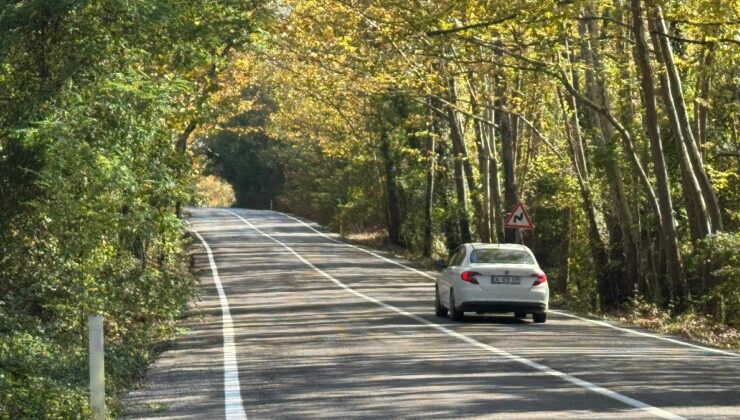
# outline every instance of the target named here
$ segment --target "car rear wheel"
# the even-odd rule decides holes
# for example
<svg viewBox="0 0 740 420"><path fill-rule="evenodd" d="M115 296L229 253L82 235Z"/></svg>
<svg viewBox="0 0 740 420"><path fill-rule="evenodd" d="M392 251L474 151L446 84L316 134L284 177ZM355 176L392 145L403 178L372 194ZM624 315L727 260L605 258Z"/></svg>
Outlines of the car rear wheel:
<svg viewBox="0 0 740 420"><path fill-rule="evenodd" d="M443 305L442 307L441 301L439 297L439 291L437 286L435 286L435 314L438 316L443 317L447 316L448 312L447 307L446 309Z"/></svg>
<svg viewBox="0 0 740 420"><path fill-rule="evenodd" d="M464 317L464 313L456 308L455 303L453 290L450 290L450 304L448 309L449 313L449 318L453 321L462 321Z"/></svg>
<svg viewBox="0 0 740 420"><path fill-rule="evenodd" d="M533 314L533 321L536 323L545 323L547 318L547 313L545 312L538 312Z"/></svg>
<svg viewBox="0 0 740 420"><path fill-rule="evenodd" d="M519 319L521 319L526 318L527 314L526 312L515 312L514 316Z"/></svg>

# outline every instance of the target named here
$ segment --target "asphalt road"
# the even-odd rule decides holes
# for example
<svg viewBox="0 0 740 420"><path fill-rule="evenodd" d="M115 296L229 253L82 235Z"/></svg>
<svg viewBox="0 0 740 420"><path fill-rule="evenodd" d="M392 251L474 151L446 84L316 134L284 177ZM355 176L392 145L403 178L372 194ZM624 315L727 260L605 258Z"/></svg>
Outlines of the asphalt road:
<svg viewBox="0 0 740 420"><path fill-rule="evenodd" d="M277 212L236 209L191 209L190 223L209 248L197 243L196 265L200 268L201 300L193 307L188 323L189 330L153 366L143 387L131 393L123 400L131 418L304 418L555 418L740 418L740 355L627 328L551 312L545 325L506 316L470 316L459 324L433 315L433 272L419 272L406 267L404 261L339 242L316 226Z"/></svg>

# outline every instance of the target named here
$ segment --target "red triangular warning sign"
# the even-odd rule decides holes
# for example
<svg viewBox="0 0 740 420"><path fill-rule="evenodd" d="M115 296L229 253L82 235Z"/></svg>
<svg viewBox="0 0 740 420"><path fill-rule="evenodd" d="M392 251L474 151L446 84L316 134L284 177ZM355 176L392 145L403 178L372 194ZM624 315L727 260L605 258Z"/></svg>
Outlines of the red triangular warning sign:
<svg viewBox="0 0 740 420"><path fill-rule="evenodd" d="M534 226L523 204L520 201L513 209L509 214L504 223L504 228L513 229L532 229Z"/></svg>

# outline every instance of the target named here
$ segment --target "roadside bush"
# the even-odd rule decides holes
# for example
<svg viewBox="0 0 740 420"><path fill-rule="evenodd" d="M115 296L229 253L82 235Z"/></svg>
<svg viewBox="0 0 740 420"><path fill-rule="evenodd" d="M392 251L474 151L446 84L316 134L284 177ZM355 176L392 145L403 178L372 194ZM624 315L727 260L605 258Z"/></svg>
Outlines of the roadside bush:
<svg viewBox="0 0 740 420"><path fill-rule="evenodd" d="M70 89L60 94L50 115L30 129L16 132L16 149L31 150L47 158L37 161L32 185L37 193L16 204L16 212L0 213L3 240L0 244L0 374L2 378L0 401L0 419L81 418L88 417L87 314L101 314L105 320L107 391L111 403L143 371L155 343L169 336L175 318L193 295L194 279L187 273L185 225L175 214L176 204L191 199L190 173L186 163L171 146L171 134L160 114L166 109L167 87L142 74L114 75L108 80L89 85L87 90ZM24 162L0 162L6 165L18 164L25 171ZM139 111L133 115L126 114L131 106Z"/></svg>
<svg viewBox="0 0 740 420"><path fill-rule="evenodd" d="M700 302L719 320L733 327L740 328L740 233L733 233L719 232L700 240L697 244L689 261L689 272L691 276L698 279L702 277L702 270L708 267L710 274L704 281L703 288L707 289Z"/></svg>
<svg viewBox="0 0 740 420"><path fill-rule="evenodd" d="M87 405L86 370L86 355L80 346L73 348L56 344L43 335L33 335L29 333L19 332L14 334L0 337L0 403L0 418L7 419L42 418L84 418L90 415Z"/></svg>
<svg viewBox="0 0 740 420"><path fill-rule="evenodd" d="M16 310L6 311L6 301L0 302L0 419L35 419L39 418L64 419L88 418L90 414L88 403L88 362L86 313L76 310L84 300L92 298L83 292L79 295L65 295L49 302L49 306L38 316L32 316ZM194 278L178 267L183 267L182 260L177 258L175 267L164 269L132 269L125 275L101 279L90 287L97 292L93 300L102 299L104 303L105 334L106 392L110 412L115 415L120 408L115 405L117 397L139 378L154 356L154 346L161 341L170 339L175 331L175 319L193 294ZM16 294L12 297L17 304L21 297ZM32 296L24 296L28 302L36 299Z"/></svg>

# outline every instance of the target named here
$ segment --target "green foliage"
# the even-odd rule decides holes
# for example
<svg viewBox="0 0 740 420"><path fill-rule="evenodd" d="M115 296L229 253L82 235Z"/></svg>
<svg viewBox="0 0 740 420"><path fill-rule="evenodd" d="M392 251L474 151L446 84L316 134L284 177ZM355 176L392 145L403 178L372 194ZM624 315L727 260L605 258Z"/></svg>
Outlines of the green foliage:
<svg viewBox="0 0 740 420"><path fill-rule="evenodd" d="M251 58L258 63L248 69L257 86L270 86L276 109L265 122L277 147L254 146L253 155L243 161L250 168L279 164L286 181L279 193L281 207L335 225L376 232L381 226L387 229L389 240L403 244L413 253L420 252L426 220L425 192L431 155L427 156L424 141L431 134L436 138L432 229L436 253L459 244L465 225L470 224L474 241L485 236L489 223L478 198L483 190L498 190L498 200L487 200L505 214L514 201L521 200L535 213L535 230L524 235L524 242L532 247L564 300L583 308L618 307L636 292L667 309L674 301L680 308L689 310L683 283L687 273L694 300L706 298L713 302L723 280L714 286L702 268L682 267L678 253L662 236L672 236L675 225L677 249L692 250L702 236L715 231L738 232L740 189L738 187L737 25L731 25L739 13L735 4L695 0L685 2L645 2L643 18L654 23L661 20L657 6L673 36L671 60L657 58L658 44L649 46L648 65L639 67L629 40L635 38L631 8L624 2L578 1L554 5L540 2L417 2L414 8L398 8L392 1L328 3L315 0L285 0L286 12L271 22L271 31L262 35L263 48ZM639 80L645 66L655 73L644 78L657 92L657 115L653 122ZM693 132L699 151L688 166L679 145L681 132ZM452 157L451 128L456 117L461 127L467 152ZM673 74L671 88L676 98L662 97L658 74ZM481 162L495 155L497 180L483 179L487 168ZM464 182L455 179L455 159L465 160L467 167ZM459 211L458 196L467 195L468 215ZM671 110L685 107L689 128ZM264 170L245 185L264 185ZM691 192L692 178L698 179L704 194ZM646 136L646 127L660 129L659 139ZM583 20L584 15L608 16L607 20ZM400 225L402 239L390 239ZM483 147L486 132L492 151ZM702 165L709 175L709 187L702 174ZM400 223L392 223L400 206ZM664 61L675 61L676 71ZM719 206L710 197L715 191ZM706 212L697 198L701 194Z"/></svg>
<svg viewBox="0 0 740 420"><path fill-rule="evenodd" d="M0 336L0 366L4 366L0 373L0 418L82 418L90 414L87 405L88 392L85 380L86 376L86 353L79 348L70 348L50 341L44 336L18 332L11 335Z"/></svg>
<svg viewBox="0 0 740 420"><path fill-rule="evenodd" d="M700 240L696 245L690 259L689 274L695 278L700 278L704 269L708 268L711 272L709 290L700 297L701 304L707 305L717 312L718 318L729 325L740 328L740 233L732 233L720 232Z"/></svg>
<svg viewBox="0 0 740 420"><path fill-rule="evenodd" d="M468 214L459 215L453 167L456 158L470 163L465 182L472 199L485 187L499 189L498 213L509 211L501 201L523 200L532 211L537 229L524 236L550 274L562 303L593 310L608 292L597 287L597 272L609 270L611 283L625 271L625 236L633 236L638 256L635 286L652 301L667 305L672 296L663 265L665 254L645 185L633 174L636 161L648 170L648 188L655 184L654 155L644 136L644 109L631 52L630 14L609 2L565 2L555 11L543 2L420 2L413 8L400 8L393 2L333 2L285 0L257 41L261 48L245 53L256 20L264 2L77 0L0 1L0 267L0 417L83 417L89 415L84 390L85 315L94 312L105 315L111 395L120 391L149 360L152 343L170 334L176 314L192 295L192 278L184 271L184 226L174 212L182 203L195 202L196 166L188 149L188 136L201 135L208 173L219 175L233 185L237 206L286 209L345 231L391 229L413 254L423 247L427 171L435 158L432 228L433 253L442 254L461 241L461 218L470 217L473 237L482 237L481 210L468 206ZM680 247L692 251L686 267L696 306L680 319L704 325L696 313L706 312L734 326L740 323L738 144L737 50L729 47L737 36L737 8L721 2L696 0L661 3L672 30L693 42L673 42L690 118L697 119L703 105L707 127L699 144L724 217L724 232L696 241L687 227L691 217L683 200L678 154L664 108L660 110L664 147ZM468 155L452 156L449 115L459 119ZM252 109L221 117L221 130L214 134L198 132L216 113L230 113L239 101ZM567 105L572 90L599 103L612 119L609 124L581 99ZM486 179L478 157L498 164L498 181ZM609 20L587 22L595 28L591 38L580 15L609 15ZM576 142L583 147L581 183L573 152ZM512 157L513 175L501 168L504 151ZM592 258L602 247L608 263L598 268ZM486 128L491 149L486 157L479 130ZM497 10L511 11L500 23L475 24L503 17ZM617 131L614 120L624 127L632 146ZM433 138L437 146L427 155L426 140ZM623 189L622 207L613 202ZM474 26L459 30L462 21Z"/></svg>
<svg viewBox="0 0 740 420"><path fill-rule="evenodd" d="M190 120L199 122L209 113L207 100L214 87L206 81L213 67L221 63L226 49L243 47L251 30L251 4L223 4L197 0L177 2L105 0L89 1L0 1L0 196L0 381L0 418L88 418L86 316L95 313L105 316L107 386L110 404L115 408L115 399L141 372L150 359L154 343L171 335L176 317L193 295L194 279L187 271L185 227L174 211L180 204L194 201L196 174L189 154L176 148L176 140Z"/></svg>

